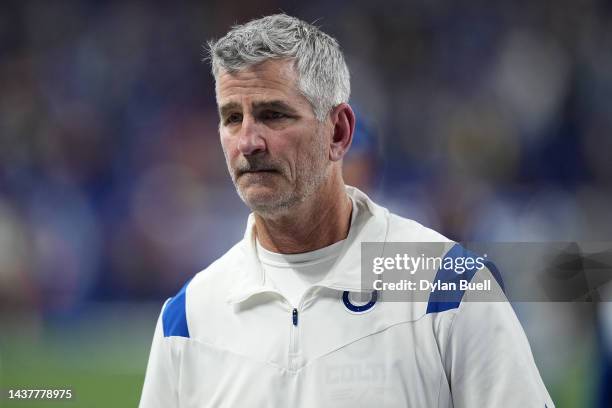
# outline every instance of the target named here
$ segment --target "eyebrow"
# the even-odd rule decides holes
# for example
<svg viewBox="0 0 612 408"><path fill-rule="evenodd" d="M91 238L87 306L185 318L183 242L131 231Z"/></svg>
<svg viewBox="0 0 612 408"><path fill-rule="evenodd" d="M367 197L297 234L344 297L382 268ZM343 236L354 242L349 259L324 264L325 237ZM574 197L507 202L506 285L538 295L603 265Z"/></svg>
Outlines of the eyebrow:
<svg viewBox="0 0 612 408"><path fill-rule="evenodd" d="M276 110L280 110L290 114L297 114L296 110L284 102L280 100L272 100L268 101L256 102L252 104L252 109L255 111L269 109ZM225 104L219 108L219 113L220 117L223 117L232 111L238 110L239 112L241 109L241 104L234 102L230 102Z"/></svg>
<svg viewBox="0 0 612 408"><path fill-rule="evenodd" d="M219 113L220 117L224 117L226 115L231 111L236 110L240 110L240 105L235 102L231 102L219 107Z"/></svg>
<svg viewBox="0 0 612 408"><path fill-rule="evenodd" d="M266 109L279 110L289 113L293 113L293 114L297 113L294 108L293 108L284 102L279 100L274 100L270 101L267 101L255 103L253 105L253 110L262 110Z"/></svg>

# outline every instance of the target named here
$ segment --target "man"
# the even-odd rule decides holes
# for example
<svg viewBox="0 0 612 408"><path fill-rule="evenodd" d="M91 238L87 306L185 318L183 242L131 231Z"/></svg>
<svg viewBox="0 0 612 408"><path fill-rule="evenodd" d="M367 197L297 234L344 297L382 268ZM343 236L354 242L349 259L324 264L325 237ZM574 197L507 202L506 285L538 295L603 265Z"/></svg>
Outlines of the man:
<svg viewBox="0 0 612 408"><path fill-rule="evenodd" d="M348 70L337 42L317 28L286 15L272 15L233 28L225 37L209 44L220 118L220 138L230 174L241 199L252 209L243 240L185 285L180 292L164 304L154 337L140 407L536 407L553 406L537 371L525 335L508 303L456 302L438 307L432 302L377 302L376 291L362 303L353 296L362 291L360 273L361 242L422 241L453 245L446 238L416 223L389 213L355 188L344 186L341 161L350 147L356 118L348 102L350 90ZM473 279L492 276L485 267Z"/></svg>

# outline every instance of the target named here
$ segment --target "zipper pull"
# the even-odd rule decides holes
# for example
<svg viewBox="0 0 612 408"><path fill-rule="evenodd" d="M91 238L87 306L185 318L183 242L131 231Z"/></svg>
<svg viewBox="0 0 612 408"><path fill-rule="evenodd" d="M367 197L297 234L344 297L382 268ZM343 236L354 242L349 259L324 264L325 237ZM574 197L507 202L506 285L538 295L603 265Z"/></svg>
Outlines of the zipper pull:
<svg viewBox="0 0 612 408"><path fill-rule="evenodd" d="M298 311L295 307L292 312L292 321L294 326L297 326L298 322Z"/></svg>

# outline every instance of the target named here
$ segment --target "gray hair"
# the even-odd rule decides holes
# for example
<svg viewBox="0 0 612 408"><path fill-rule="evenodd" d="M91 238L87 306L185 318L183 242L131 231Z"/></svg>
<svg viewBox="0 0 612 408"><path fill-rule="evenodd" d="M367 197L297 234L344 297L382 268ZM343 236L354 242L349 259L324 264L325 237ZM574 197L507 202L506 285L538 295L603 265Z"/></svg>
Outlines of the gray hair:
<svg viewBox="0 0 612 408"><path fill-rule="evenodd" d="M350 79L349 72L342 53L336 40L316 27L296 18L283 14L276 14L253 20L243 25L235 25L223 38L208 43L209 56L212 66L212 71L216 81L221 68L229 72L235 72L270 59L294 58L298 81L298 89L310 103L318 120L322 123L330 110L341 103L348 102L350 94Z"/></svg>

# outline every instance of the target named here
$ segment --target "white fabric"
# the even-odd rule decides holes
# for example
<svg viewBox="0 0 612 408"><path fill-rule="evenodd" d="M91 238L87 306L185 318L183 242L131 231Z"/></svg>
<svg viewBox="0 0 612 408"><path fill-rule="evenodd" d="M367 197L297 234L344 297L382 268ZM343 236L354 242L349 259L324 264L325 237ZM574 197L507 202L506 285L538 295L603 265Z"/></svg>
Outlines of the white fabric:
<svg viewBox="0 0 612 408"><path fill-rule="evenodd" d="M379 302L365 314L350 313L342 302L343 291L360 291L360 262L361 242L441 242L445 253L454 243L413 221L401 218L376 205L357 189L346 188L360 210L368 215L353 224L338 259L324 279L305 293L300 305L297 325L293 324L292 309L277 290L266 281L257 254L253 230L253 216L249 218L245 238L218 260L194 277L186 288L184 312L189 334L164 336L164 324L172 323L164 313L178 296L165 304L155 333L141 399L140 407L298 407L519 407L550 408L554 406L538 373L525 334L508 302L461 302L459 307L437 313L427 313L427 302ZM485 267L476 273L474 279L492 278L490 272Z"/></svg>
<svg viewBox="0 0 612 408"><path fill-rule="evenodd" d="M282 254L269 251L264 248L257 241L257 250L264 272L266 281L268 278L271 283L289 302L294 307L298 307L303 295L309 287L321 281L327 274L336 261L346 240L342 240L331 245L317 250L298 254Z"/></svg>
<svg viewBox="0 0 612 408"><path fill-rule="evenodd" d="M297 254L283 254L270 251L264 248L256 237L256 248L264 273L264 279L269 280L273 287L286 298L293 307L298 307L303 296L308 288L321 281L331 269L338 258L346 241L345 239L316 250ZM352 206L350 226L358 215L358 209L351 198Z"/></svg>

